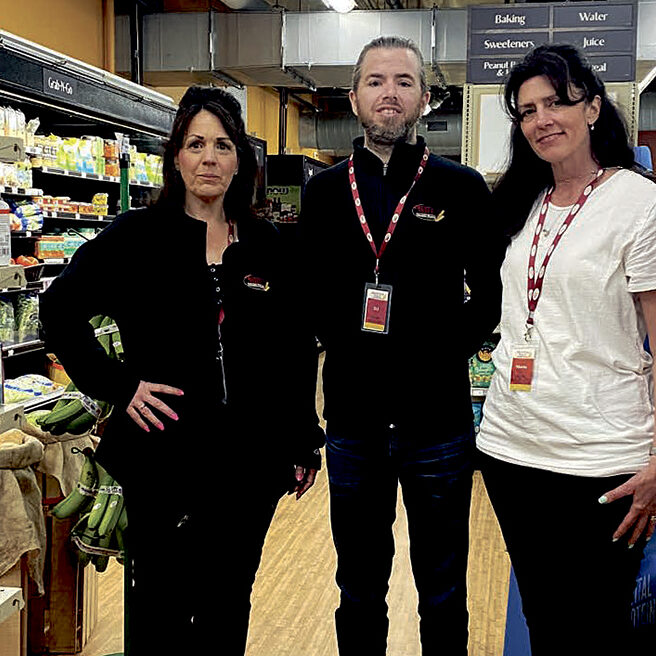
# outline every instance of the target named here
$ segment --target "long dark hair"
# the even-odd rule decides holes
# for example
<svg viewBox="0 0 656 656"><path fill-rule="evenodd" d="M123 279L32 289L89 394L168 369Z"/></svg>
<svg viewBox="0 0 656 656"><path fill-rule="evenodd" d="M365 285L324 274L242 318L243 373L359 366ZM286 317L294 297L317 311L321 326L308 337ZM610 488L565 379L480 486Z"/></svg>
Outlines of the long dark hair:
<svg viewBox="0 0 656 656"><path fill-rule="evenodd" d="M209 111L220 120L229 137L236 147L239 165L238 172L233 178L224 198L224 208L227 216L234 221L238 221L240 217L253 214L252 203L257 167L256 157L247 136L239 102L232 95L217 87L195 85L188 88L180 102L169 139L164 148L163 163L163 186L157 202L158 206L171 206L184 207L186 189L181 176L175 166L175 158L183 146L185 136L192 119L202 110Z"/></svg>
<svg viewBox="0 0 656 656"><path fill-rule="evenodd" d="M622 115L609 98L604 85L588 61L575 46L567 44L550 44L537 47L527 54L523 61L516 65L511 71L505 85L504 96L506 110L513 121L509 166L495 185L493 199L506 234L511 237L522 229L538 194L554 183L551 165L535 153L522 133L517 103L519 89L525 81L537 76L544 76L551 82L561 103L571 105L581 102L590 102L598 95L601 100L600 113L590 134L592 156L601 167L618 167L631 168L634 164L634 154L629 142L627 129ZM572 89L579 93L574 99L570 95Z"/></svg>

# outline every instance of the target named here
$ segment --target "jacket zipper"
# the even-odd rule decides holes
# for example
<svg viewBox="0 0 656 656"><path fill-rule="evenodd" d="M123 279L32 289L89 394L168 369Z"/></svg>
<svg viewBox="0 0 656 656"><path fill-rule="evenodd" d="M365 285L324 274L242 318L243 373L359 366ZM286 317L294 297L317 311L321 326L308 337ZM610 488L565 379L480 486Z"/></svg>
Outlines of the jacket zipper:
<svg viewBox="0 0 656 656"><path fill-rule="evenodd" d="M227 389L225 371L223 353L223 347L221 339L221 332L220 325L217 326L218 334L218 343L219 345L217 359L220 364L222 380L223 392L224 395L221 401L222 406L227 404Z"/></svg>

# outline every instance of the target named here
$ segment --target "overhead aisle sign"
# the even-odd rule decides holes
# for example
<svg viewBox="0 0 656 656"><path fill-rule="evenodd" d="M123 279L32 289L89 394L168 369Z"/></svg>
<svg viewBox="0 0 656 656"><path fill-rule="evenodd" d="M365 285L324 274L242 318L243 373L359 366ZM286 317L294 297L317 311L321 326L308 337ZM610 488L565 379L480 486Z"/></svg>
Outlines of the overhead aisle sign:
<svg viewBox="0 0 656 656"><path fill-rule="evenodd" d="M468 47L467 82L471 84L502 83L512 67L521 60L534 46L550 43L569 43L578 47L584 52L595 70L605 82L629 82L635 80L637 17L636 3L577 3L521 4L492 6L468 6Z"/></svg>

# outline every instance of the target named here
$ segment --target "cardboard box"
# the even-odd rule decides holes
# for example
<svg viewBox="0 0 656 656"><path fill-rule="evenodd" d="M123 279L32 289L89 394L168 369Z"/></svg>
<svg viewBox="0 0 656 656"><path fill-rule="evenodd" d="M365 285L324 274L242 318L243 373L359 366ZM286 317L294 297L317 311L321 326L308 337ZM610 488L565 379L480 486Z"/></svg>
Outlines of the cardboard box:
<svg viewBox="0 0 656 656"><path fill-rule="evenodd" d="M0 289L22 288L26 286L26 280L23 266L18 265L8 265L4 266L0 266Z"/></svg>
<svg viewBox="0 0 656 656"><path fill-rule="evenodd" d="M98 610L97 573L93 566L79 567L76 551L70 541L70 532L78 518L58 520L48 515L46 506L46 526L48 537L45 572L45 582L46 594L41 598L31 588L29 638L31 652L39 654L78 654L85 646L97 622ZM41 484L46 504L55 504L61 494L57 481L46 474Z"/></svg>
<svg viewBox="0 0 656 656"><path fill-rule="evenodd" d="M14 613L0 624L0 653L4 656L26 656L27 649L28 606L26 602L24 609ZM0 587L8 587L21 588L24 601L28 598L27 570L24 556L17 564L0 578Z"/></svg>

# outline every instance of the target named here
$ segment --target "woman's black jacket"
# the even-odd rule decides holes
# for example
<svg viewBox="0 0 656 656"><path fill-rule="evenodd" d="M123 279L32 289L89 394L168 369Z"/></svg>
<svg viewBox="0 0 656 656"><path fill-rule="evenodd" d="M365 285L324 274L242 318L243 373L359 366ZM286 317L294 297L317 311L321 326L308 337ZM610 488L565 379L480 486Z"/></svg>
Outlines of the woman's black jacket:
<svg viewBox="0 0 656 656"><path fill-rule="evenodd" d="M41 296L41 318L48 349L55 353L78 388L90 397L115 404L96 455L117 479L128 481L146 462L178 472L199 462L220 469L242 466L244 461L267 468L293 465L318 466L318 449L324 442L315 409L317 345L299 313L299 305L291 295L283 244L276 228L266 221L248 217L238 220L238 240L223 253L225 317L221 326L227 399L223 402L223 376L217 354L219 347L218 311L206 262L206 224L178 210L165 211L157 207L124 213L94 239L80 247L65 270ZM164 417L165 430L147 433L135 425L125 411L141 380L182 388L184 396L160 396L180 416L177 422ZM124 363L109 359L93 334L89 319L98 314L111 316L119 327L125 354Z"/></svg>

